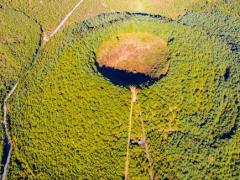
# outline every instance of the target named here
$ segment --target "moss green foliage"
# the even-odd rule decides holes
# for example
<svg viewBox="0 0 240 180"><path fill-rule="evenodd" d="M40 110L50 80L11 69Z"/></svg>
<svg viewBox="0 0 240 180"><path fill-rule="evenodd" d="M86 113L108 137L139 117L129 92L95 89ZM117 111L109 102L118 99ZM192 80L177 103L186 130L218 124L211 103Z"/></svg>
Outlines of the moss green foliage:
<svg viewBox="0 0 240 180"><path fill-rule="evenodd" d="M143 146L131 145L130 148L129 157L130 155L129 170L129 177L132 179L149 179L149 170L150 170L148 165L149 165L146 158L145 147ZM131 139L132 139L136 142L140 139L142 138L142 131L141 116L139 116L141 113L141 109L139 105L139 104L133 106L133 119L131 135Z"/></svg>
<svg viewBox="0 0 240 180"><path fill-rule="evenodd" d="M10 116L12 117L12 138L16 146L11 161L12 163L9 176L11 178L28 177L60 177L64 174L65 177L83 177L90 178L94 177L113 178L121 178L124 173L125 149L126 151L130 94L128 90L120 87L116 87L95 71L95 57L94 53L103 41L121 32L131 32L147 30L150 25L149 31L158 35L165 33L155 31L160 29L152 19L151 21L141 24L135 24L136 21L142 21L140 17L124 22L123 19L127 19L131 16L119 14L119 15L102 16L100 20L96 19L84 22L65 32L66 36L65 40L56 47L53 41L45 47L42 54L31 74L28 75L29 80L23 81L15 97ZM100 28L102 25L101 21L108 25L104 28ZM96 29L92 32L87 32L94 27ZM117 24L112 25L113 21ZM159 22L159 25L165 26ZM20 90L22 86L24 89Z"/></svg>
<svg viewBox="0 0 240 180"><path fill-rule="evenodd" d="M156 178L164 177L169 178L202 178L204 177L226 179L239 176L239 141L239 132L237 132L239 124L239 72L238 59L232 53L228 46L216 39L207 37L198 31L189 29L183 33L179 28L175 28L179 30L173 33L175 40L171 43L170 48L172 52L170 63L171 67L167 76L148 89L142 91L139 98L147 129L147 135L150 143Z"/></svg>
<svg viewBox="0 0 240 180"><path fill-rule="evenodd" d="M0 21L1 28L0 31L0 64L1 62L0 71L0 89L2 89L6 86L8 87L12 85L12 81L16 79L21 71L28 69L31 63L33 54L34 54L38 46L40 35L39 37L40 32L40 28L37 23L30 19L24 15L15 11L10 10L0 9L0 16L2 17Z"/></svg>
<svg viewBox="0 0 240 180"><path fill-rule="evenodd" d="M189 13L187 14L181 18L181 22L185 25L193 27L199 30L204 31L207 35L211 37L215 37L219 39L225 43L228 44L232 51L236 52L240 50L240 22L239 18L237 18L219 13Z"/></svg>
<svg viewBox="0 0 240 180"><path fill-rule="evenodd" d="M94 179L123 179L126 150L130 94L128 90L114 85L97 72L95 65L95 53L102 42L120 33L139 32L147 32L168 40L168 46L171 52L169 73L165 77L151 87L139 91L137 104L134 104L132 137L142 137L140 118L144 121L154 173L156 179L200 179L204 178L221 179L237 179L240 175L240 139L239 126L240 122L239 83L240 71L239 67L240 47L239 31L240 27L239 16L240 5L238 0L200 0L196 1L176 0L164 1L132 0L122 0L117 3L113 0L85 0L69 20L68 24L104 13L116 11L145 12L164 15L173 19L189 11L177 22L162 18L158 19L121 13L105 15L77 24L61 33L48 43L41 53L36 65L28 75L21 80L15 96L9 106L11 120L10 127L14 148L8 175L10 179L53 179L58 178L75 179L79 178ZM0 98L1 102L10 88L31 65L40 40L41 29L37 23L30 19L36 19L43 25L45 33L50 33L78 1L58 1L32 0L26 1L10 0L0 0L0 23ZM130 146L129 178L149 179L149 169L144 147ZM0 128L0 142L3 142L3 134Z"/></svg>
<svg viewBox="0 0 240 180"><path fill-rule="evenodd" d="M31 83L27 82L25 86L25 90L19 92L14 99L14 109L11 116L19 116L16 120L12 121L12 138L16 145L14 153L12 157L12 165L10 171L9 178L13 179L21 177L42 178L59 178L64 176L69 179L83 177L90 179L93 177L111 178L121 178L124 170L125 150L126 146L129 103L130 95L127 90L113 85L95 72L93 68L94 58L93 50L97 44L99 32L92 33L83 37L81 34L84 29L89 27L92 22L81 24L68 33L65 42L56 49L51 49L52 55L43 53L38 63L33 70L37 70L38 72ZM52 44L48 44L46 48L51 48ZM48 62L43 66L46 57Z"/></svg>
<svg viewBox="0 0 240 180"><path fill-rule="evenodd" d="M225 179L239 177L240 168L239 163L239 111L240 107L239 98L239 56L228 46L231 38L237 41L233 32L230 39L226 31L227 41L219 38L221 34L220 29L206 23L206 28L195 28L195 16L202 16L197 20L216 18L208 15L187 15L179 23L162 18L118 13L118 14L103 15L93 19L79 23L60 34L45 47L36 65L28 76L20 82L20 87L11 103L11 134L15 146L8 175L10 179L25 178L48 179L64 177L68 179L86 178L119 179L123 178L127 139L128 120L130 105L130 94L128 90L114 85L97 72L95 65L96 56L95 52L104 41L120 33L141 32L146 32L169 40L168 45L171 53L170 60L170 68L168 74L154 85L139 91L137 104L134 105L133 124L132 136L140 137L142 133L139 118L144 121L154 172L156 179L166 178L170 179L201 178L207 177ZM129 178L148 178L149 169L143 147L130 147ZM223 27L220 22L218 26Z"/></svg>
<svg viewBox="0 0 240 180"><path fill-rule="evenodd" d="M201 0L203 1L198 1L198 2L193 4L193 5L189 10L204 12L210 13L214 13L219 12L226 15L234 16L239 18L240 16L240 5L239 0Z"/></svg>
<svg viewBox="0 0 240 180"><path fill-rule="evenodd" d="M22 13L11 10L4 9L0 9L0 43L0 104L1 110L3 105L2 103L7 93L17 80L22 72L29 68L32 62L32 57L34 56L35 52L38 47L40 39L40 35L39 35L41 31L39 25L34 21L30 19L23 14ZM1 143L0 150L2 156L3 133L1 128L0 132L1 136L0 141ZM0 115L2 116L2 109ZM1 155L0 162L2 157Z"/></svg>
<svg viewBox="0 0 240 180"><path fill-rule="evenodd" d="M81 6L73 15L73 17L71 21L75 21L84 19L95 16L100 13L113 12L141 12L153 14L159 14L166 17L177 19L188 11L207 12L220 12L228 15L240 17L240 5L239 0L130 0L119 0L117 4L115 0L85 0Z"/></svg>

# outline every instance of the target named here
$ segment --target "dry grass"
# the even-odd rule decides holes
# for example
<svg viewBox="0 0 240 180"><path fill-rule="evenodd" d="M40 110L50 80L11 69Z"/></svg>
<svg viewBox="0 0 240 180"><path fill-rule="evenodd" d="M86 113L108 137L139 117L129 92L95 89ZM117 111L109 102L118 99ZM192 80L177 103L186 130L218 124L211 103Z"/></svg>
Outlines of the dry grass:
<svg viewBox="0 0 240 180"><path fill-rule="evenodd" d="M115 0L105 0L108 6L115 10L116 11L121 11L140 12L144 12L154 14L161 14L161 15L175 19L179 16L183 15L186 11L188 9L192 9L192 7L199 3L203 3L206 1L202 0L130 0L132 1L126 0L119 0L117 4ZM218 0L214 0L215 1L220 1ZM213 1L213 0L209 0L209 1Z"/></svg>
<svg viewBox="0 0 240 180"><path fill-rule="evenodd" d="M130 11L128 12L142 12L154 14L158 14L175 19L179 16L185 13L186 9L190 9L197 4L204 4L205 0L130 0L118 0L120 1L112 0L84 0L84 1L79 8L78 7L66 24L66 26L85 19L91 18L101 13ZM64 0L60 2L56 0L51 1L43 0L32 0L26 1L10 0L0 0L0 4L8 6L11 8L15 8L24 12L30 16L38 20L43 26L44 30L47 34L51 33L54 29L68 12L77 4L78 0ZM207 0L210 3L215 3L220 0Z"/></svg>
<svg viewBox="0 0 240 180"><path fill-rule="evenodd" d="M130 72L136 72L143 73L155 77L160 76L164 71L166 74L166 67L168 67L167 63L167 59L169 55L169 53L166 42L160 38L147 33L133 32L135 33L125 33L115 37L103 43L100 48L97 54L97 58L100 65L110 67L121 70L126 70Z"/></svg>

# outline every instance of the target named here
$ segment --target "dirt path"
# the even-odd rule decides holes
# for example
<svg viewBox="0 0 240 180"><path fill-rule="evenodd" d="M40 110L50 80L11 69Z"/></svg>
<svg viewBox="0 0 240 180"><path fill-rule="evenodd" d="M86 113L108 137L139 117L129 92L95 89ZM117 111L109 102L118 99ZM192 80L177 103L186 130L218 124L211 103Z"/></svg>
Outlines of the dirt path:
<svg viewBox="0 0 240 180"><path fill-rule="evenodd" d="M137 97L136 88L134 87L130 87L131 94L132 96L131 95L132 99L131 101L134 103L137 101Z"/></svg>
<svg viewBox="0 0 240 180"><path fill-rule="evenodd" d="M150 179L151 180L155 179L154 178L153 168L150 154L147 141L145 132L144 123L142 119L143 118L139 118L141 119L142 133L143 139L145 143L145 150L146 156L148 163L148 168Z"/></svg>
<svg viewBox="0 0 240 180"><path fill-rule="evenodd" d="M131 136L132 124L133 108L134 104L137 100L137 91L135 87L130 87L131 97L131 106L129 118L128 138L128 140L126 153L125 170L124 175L125 173L125 180L128 180L129 178L128 174L129 166L129 149ZM144 122L142 118L140 118L141 124L142 136L142 140L146 143L144 144L145 150L145 152L148 164L148 172L150 180L153 180L154 178L154 172L149 149L146 137L145 129L144 124ZM141 114L140 115L141 117Z"/></svg>
<svg viewBox="0 0 240 180"><path fill-rule="evenodd" d="M84 0L80 0L73 8L61 21L54 31L48 36L50 37L46 36L44 37L44 41L46 42L56 34L66 22L73 13L81 4L81 2L82 4Z"/></svg>
<svg viewBox="0 0 240 180"><path fill-rule="evenodd" d="M129 119L128 137L127 147L126 154L125 169L124 173L125 177L125 180L128 180L129 179L128 175L129 163L129 152L130 142L131 136L132 122L133 106L137 99L136 92L136 88L134 87L130 87L131 97L131 105Z"/></svg>

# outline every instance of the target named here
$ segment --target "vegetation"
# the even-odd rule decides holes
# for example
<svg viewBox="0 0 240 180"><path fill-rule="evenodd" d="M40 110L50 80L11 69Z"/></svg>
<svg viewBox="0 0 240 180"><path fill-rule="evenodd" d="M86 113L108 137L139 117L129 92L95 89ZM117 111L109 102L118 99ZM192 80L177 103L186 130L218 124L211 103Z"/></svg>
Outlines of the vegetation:
<svg viewBox="0 0 240 180"><path fill-rule="evenodd" d="M119 33L119 26L115 26L110 35L108 31L98 31L87 36L82 37L81 35L86 28L91 28L94 22L85 22L71 30L64 46L60 45L59 50L50 49L52 44L46 46L52 53L57 52L53 57L49 56L48 52L43 53L32 72L37 71L36 76L29 75L33 81L26 81L24 90L17 93L15 97L17 104L13 107L13 114L10 114L12 118L17 120L12 121L12 139L16 145L12 159L12 163L16 162L16 166L13 164L10 170L10 178L22 177L26 176L33 177L60 177L62 173L70 172L68 177L79 176L93 177L100 176L108 177L117 176L122 177L124 166L126 135L129 106L129 95L128 91L121 88L116 88L102 77L98 77L90 63L94 64L93 48L97 49L102 40L97 37L105 36L106 39L115 34ZM62 145L70 140L69 134L72 134L72 141L75 145L70 148L79 152L79 155L75 153L69 154L68 163L66 159L69 149L67 145L65 154ZM56 127L59 125L56 136L61 142L53 141L53 133L49 134L50 137L45 136L45 129ZM41 165L36 157L35 150L43 152L50 153L49 156L43 153L40 158L43 165ZM113 20L115 16L103 16L103 21L107 21L104 18ZM86 172L82 171L82 174L77 173L79 168L82 170L87 166L92 168L86 168ZM77 160L85 157L86 161L81 165ZM57 169L52 169L54 161L59 163ZM96 158L99 154L99 161L88 161L92 158ZM133 30L139 29L132 20ZM50 114L46 113L44 106L48 109L52 109ZM120 15L116 17L120 20L127 15ZM49 140L49 146L45 146L46 138ZM126 27L123 31L133 31ZM48 64L41 68L44 61ZM35 101L39 106L35 110ZM54 109L58 103L59 110ZM45 151L51 147L54 148L50 151ZM118 160L112 159L113 154ZM56 104L51 104L55 98ZM65 137L58 136L65 133ZM34 108L29 109L34 103ZM78 136L85 133L84 137ZM61 153L56 157L56 152ZM147 29L147 23L143 28ZM55 91L52 89L56 84ZM114 139L109 141L110 136ZM40 106L42 111L38 112ZM83 144L87 145L85 150ZM69 164L68 169L65 163ZM48 121L52 118L52 123ZM153 21L150 25L154 26ZM76 98L80 100L77 103ZM90 123L88 128L86 124ZM86 150L92 147L92 150ZM99 150L95 151L97 146ZM42 134L42 138L38 133ZM49 158L53 160L49 162ZM115 162L119 161L119 165ZM74 163L75 168L72 169ZM116 164L115 168L112 164ZM20 171L16 169L20 167ZM49 168L49 172L45 171ZM61 99L66 97L66 100ZM20 128L15 128L16 125ZM91 127L96 125L96 128ZM102 152L100 149L102 145ZM40 121L37 121L38 117ZM107 123L109 127L106 127Z"/></svg>
<svg viewBox="0 0 240 180"><path fill-rule="evenodd" d="M31 0L22 2L15 0L0 0L0 69L0 103L17 80L19 85L13 98L8 105L9 129L14 148L8 173L8 179L80 179L123 179L127 142L130 105L130 94L128 88L115 85L100 73L95 65L99 49L103 51L103 44L112 48L112 43L116 43L116 37L133 38L134 34L147 34L152 37L162 38L165 42L164 47L168 54L168 74L151 86L138 89L138 96L133 108L133 125L131 139L142 139L144 126L152 164L150 168L144 146L130 146L129 178L134 179L148 179L152 171L155 179L237 179L240 175L240 135L239 126L240 122L239 79L240 39L239 0L161 0L122 0L118 3L113 0L85 0L71 17L67 24L74 24L58 34L44 46L37 58L36 53L41 44L42 26L45 34L50 34L62 19L78 1L64 1L59 5L59 1ZM112 13L117 11L139 12L134 14L128 13ZM3 145L3 133L0 127L0 140ZM159 15L149 15L144 13L160 14L169 18L164 18Z"/></svg>
<svg viewBox="0 0 240 180"><path fill-rule="evenodd" d="M240 48L240 35L239 37L240 31L240 20L237 18L229 16L219 13L189 13L187 14L181 18L181 22L185 25L193 27L201 30L207 33L207 35L211 37L215 37L219 39L225 43L230 47L233 52L239 52Z"/></svg>
<svg viewBox="0 0 240 180"><path fill-rule="evenodd" d="M79 0L71 0L63 1L60 3L56 0L50 0L52 1L46 0L28 0L24 1L14 0L8 1L10 0L0 0L0 4L4 7L17 10L22 12L26 14L32 18L32 19L36 19L39 23L40 22L43 27L44 32L48 34L53 31L54 28L58 25L61 20L73 7L78 1Z"/></svg>
<svg viewBox="0 0 240 180"><path fill-rule="evenodd" d="M40 38L39 34L41 33L40 27L35 21L31 20L23 14L12 10L0 9L0 17L1 15L0 24L1 28L0 29L0 104L1 110L3 105L3 100L10 89L15 83L19 77L22 72L29 68L32 63L32 58L39 44ZM1 141L0 153L3 154L2 149L3 151L3 131L0 127L0 143ZM2 118L2 110L0 114ZM2 156L1 156L0 161L2 161ZM28 31L31 30L31 33Z"/></svg>
<svg viewBox="0 0 240 180"><path fill-rule="evenodd" d="M94 57L92 51L93 42L97 40L97 34L93 35L94 39L89 35L83 37L75 30L87 27L83 22L78 28L74 28L69 34L65 43L58 51L51 49L52 57L47 53L40 57L39 63L47 59L48 63L41 69L41 64L35 66L33 70L37 70L38 74L31 83L27 82L25 86L25 90L18 93L14 99L18 102L14 108L12 116L18 116L17 121L12 121L13 133L12 139L16 145L12 159L12 165L10 171L9 178L12 179L23 177L36 178L60 178L63 174L67 178L72 178L83 177L90 178L95 177L110 178L122 177L124 167L125 153L125 145L127 133L127 126L129 106L129 95L126 90L116 87L95 73L90 64ZM52 48L50 43L46 48ZM34 106L37 101L39 106Z"/></svg>
<svg viewBox="0 0 240 180"><path fill-rule="evenodd" d="M1 59L0 80L1 98L3 94L5 94L3 89L6 87L10 87L13 83L12 81L16 79L21 71L28 69L31 63L33 54L34 54L39 44L40 38L39 33L40 35L40 28L38 24L30 19L24 15L15 11L9 10L0 9L1 20L0 22L1 26L0 33L0 55ZM28 32L31 30L31 33Z"/></svg>
<svg viewBox="0 0 240 180"><path fill-rule="evenodd" d="M238 0L206 0L204 1L199 1L192 6L191 10L196 11L211 13L215 13L219 12L219 13L231 16L240 17L240 5Z"/></svg>
<svg viewBox="0 0 240 180"><path fill-rule="evenodd" d="M103 42L99 49L97 51L97 61L101 66L105 66L134 73L142 73L157 78L161 76L166 74L169 66L167 63L167 60L169 56L169 51L167 47L167 43L159 37L146 33L141 33L130 33L120 34L111 38L110 40Z"/></svg>
<svg viewBox="0 0 240 180"><path fill-rule="evenodd" d="M38 62L24 81L20 84L24 89L19 88L11 104L11 129L12 137L15 147L11 160L11 166L9 172L9 179L24 178L59 178L63 176L67 178L115 178L119 179L123 177L128 124L128 115L130 107L130 95L127 89L115 86L98 73L95 64L96 58L95 54L104 41L120 34L145 32L168 40L168 46L171 54L169 62L170 66L168 75L152 86L139 91L137 104L134 108L134 115L133 136L140 137L142 135L139 118L144 121L153 164L155 178L202 178L207 176L214 178L227 178L238 177L239 135L237 128L239 124L239 90L237 86L239 82L239 70L237 57L225 42L213 35L209 36L204 32L183 23L179 23L162 18L155 18L147 16L124 14L103 15L91 20L79 23L60 34L44 48ZM140 147L131 147L129 173L130 178L139 177L147 179L149 171L144 148Z"/></svg>
<svg viewBox="0 0 240 180"><path fill-rule="evenodd" d="M140 12L154 14L160 14L160 15L175 19L186 13L186 11L196 11L221 12L230 15L234 15L239 17L239 10L240 6L238 0L171 0L122 0L118 3L114 0L84 0L80 6L72 16L66 24L72 24L79 21L94 17L102 13L121 12ZM13 0L0 0L0 6L6 7L20 11L35 19L40 22L43 27L45 33L49 35L55 28L63 18L74 6L80 0L65 0L60 3L56 0L29 0L25 1Z"/></svg>
<svg viewBox="0 0 240 180"><path fill-rule="evenodd" d="M149 139L156 178L178 178L182 179L189 178L215 178L226 179L237 178L240 166L238 165L239 161L239 134L238 130L239 122L239 89L237 85L239 82L239 73L238 58L234 56L228 46L215 38L209 38L195 30L188 29L185 33L179 31L174 34L175 39L170 46L171 51L170 68L167 76L156 84L148 89L144 90L139 93L139 99L143 118L147 128L147 136Z"/></svg>

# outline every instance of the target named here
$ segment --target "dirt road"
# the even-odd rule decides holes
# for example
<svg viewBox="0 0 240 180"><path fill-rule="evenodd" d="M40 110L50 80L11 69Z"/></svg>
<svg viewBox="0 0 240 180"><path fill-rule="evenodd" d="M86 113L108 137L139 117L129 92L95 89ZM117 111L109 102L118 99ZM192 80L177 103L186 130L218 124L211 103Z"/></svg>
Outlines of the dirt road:
<svg viewBox="0 0 240 180"><path fill-rule="evenodd" d="M84 0L80 0L73 8L61 21L54 31L48 36L50 37L46 36L44 37L44 41L46 42L56 34L67 21L69 18L78 7L82 4Z"/></svg>

